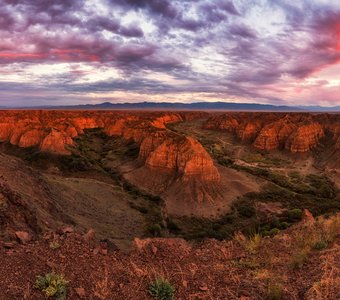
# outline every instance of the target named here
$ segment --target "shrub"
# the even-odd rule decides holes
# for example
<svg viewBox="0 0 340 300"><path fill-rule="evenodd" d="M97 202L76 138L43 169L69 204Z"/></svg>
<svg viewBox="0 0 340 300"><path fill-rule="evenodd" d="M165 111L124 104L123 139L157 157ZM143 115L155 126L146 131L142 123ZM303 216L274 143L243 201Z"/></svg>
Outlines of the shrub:
<svg viewBox="0 0 340 300"><path fill-rule="evenodd" d="M36 280L35 287L43 292L47 298L52 297L56 300L66 300L67 292L67 287L68 281L66 281L63 275L56 274L52 272L47 274L43 276L38 276Z"/></svg>
<svg viewBox="0 0 340 300"><path fill-rule="evenodd" d="M158 224L152 224L154 225L150 225L147 229L148 232L152 235L156 237L157 236L161 236L161 226Z"/></svg>
<svg viewBox="0 0 340 300"><path fill-rule="evenodd" d="M269 230L265 230L261 233L265 236L269 236L272 237L279 233L281 231L277 228L273 228Z"/></svg>
<svg viewBox="0 0 340 300"><path fill-rule="evenodd" d="M253 234L248 237L246 237L241 233L237 233L235 236L235 238L245 249L247 251L251 254L252 254L256 253L262 242L262 236L258 233Z"/></svg>
<svg viewBox="0 0 340 300"><path fill-rule="evenodd" d="M295 222L302 219L302 217L303 213L301 209L295 208L296 209L292 209L288 211L288 218L291 222Z"/></svg>
<svg viewBox="0 0 340 300"><path fill-rule="evenodd" d="M149 290L149 294L155 299L160 300L171 300L175 299L174 297L175 289L170 283L169 281L163 278L159 278L150 284Z"/></svg>
<svg viewBox="0 0 340 300"><path fill-rule="evenodd" d="M249 218L255 215L256 211L253 205L250 201L240 201L235 203L235 207L240 215L244 217Z"/></svg>
<svg viewBox="0 0 340 300"><path fill-rule="evenodd" d="M279 227L279 229L286 229L291 225L287 222L280 222Z"/></svg>
<svg viewBox="0 0 340 300"><path fill-rule="evenodd" d="M270 231L270 235L273 236L279 233L281 231L277 228L272 228Z"/></svg>
<svg viewBox="0 0 340 300"><path fill-rule="evenodd" d="M52 241L49 245L50 249L56 250L56 249L60 248L61 245L56 241Z"/></svg>
<svg viewBox="0 0 340 300"><path fill-rule="evenodd" d="M322 240L317 242L313 245L313 249L317 250L321 250L327 248L328 244L327 241L324 241Z"/></svg>
<svg viewBox="0 0 340 300"><path fill-rule="evenodd" d="M167 223L167 227L170 232L174 232L177 233L181 231L181 229L178 225L177 223L170 219L169 219Z"/></svg>

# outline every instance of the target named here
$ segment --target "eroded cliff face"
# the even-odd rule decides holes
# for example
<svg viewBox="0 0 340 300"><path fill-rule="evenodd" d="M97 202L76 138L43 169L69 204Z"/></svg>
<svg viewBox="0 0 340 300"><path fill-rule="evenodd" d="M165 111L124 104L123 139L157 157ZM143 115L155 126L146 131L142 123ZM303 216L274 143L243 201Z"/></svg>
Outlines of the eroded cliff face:
<svg viewBox="0 0 340 300"><path fill-rule="evenodd" d="M320 138L324 137L324 131L322 127L319 123L311 123L311 124L299 126L287 139L285 146L285 148L289 150L294 153L301 152L308 152L317 145Z"/></svg>
<svg viewBox="0 0 340 300"><path fill-rule="evenodd" d="M314 148L326 134L327 132L331 135L333 140L336 142L340 134L340 116L335 114L331 115L325 114L291 113L228 113L210 117L204 125L206 129L215 129L224 130L234 133L237 138L243 142L251 142L255 148L263 150L279 150L285 149L294 153L302 153L307 152Z"/></svg>
<svg viewBox="0 0 340 300"><path fill-rule="evenodd" d="M74 144L72 139L83 133L83 129L91 128L102 127L104 124L100 117L91 116L89 112L83 112L83 116L80 112L38 111L0 111L0 141L7 142L20 147L37 147L44 151L62 154L71 154L67 147Z"/></svg>
<svg viewBox="0 0 340 300"><path fill-rule="evenodd" d="M192 138L183 136L166 129L167 123L189 120L202 117L203 113L192 112L178 113L143 113L139 112L133 113L124 112L96 111L0 111L0 141L5 141L20 147L38 147L43 151L66 155L71 153L71 148L74 144L73 139L83 133L85 129L94 128L101 128L109 136L120 136L127 140L132 140L141 146L138 160L148 168L162 172L173 173L175 177L185 180L192 178L207 181L219 181L219 174L211 158L199 142Z"/></svg>
<svg viewBox="0 0 340 300"><path fill-rule="evenodd" d="M162 170L168 172L175 172L177 176L180 176L185 182L193 178L207 182L219 180L220 176L211 158L199 142L190 137L180 136L175 136L172 134L164 138L162 141L152 145L154 149L147 154L145 164L148 168L153 169Z"/></svg>

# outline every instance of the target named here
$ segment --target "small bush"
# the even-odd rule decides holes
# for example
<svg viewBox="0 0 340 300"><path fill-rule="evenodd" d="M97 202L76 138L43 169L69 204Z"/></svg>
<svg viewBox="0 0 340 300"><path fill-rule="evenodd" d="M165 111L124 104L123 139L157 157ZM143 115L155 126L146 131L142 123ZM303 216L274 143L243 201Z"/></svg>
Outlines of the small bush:
<svg viewBox="0 0 340 300"><path fill-rule="evenodd" d="M52 241L49 245L50 249L56 250L56 249L60 248L61 245L56 241Z"/></svg>
<svg viewBox="0 0 340 300"><path fill-rule="evenodd" d="M273 229L263 231L262 234L262 235L267 236L273 237L274 236L280 232L281 231L277 228L271 228Z"/></svg>
<svg viewBox="0 0 340 300"><path fill-rule="evenodd" d="M256 233L252 235L248 238L247 246L246 244L246 249L251 253L255 253L258 249L260 246L262 242L262 236L260 234Z"/></svg>
<svg viewBox="0 0 340 300"><path fill-rule="evenodd" d="M66 300L67 294L67 287L68 281L66 281L63 275L56 274L52 272L47 274L43 276L38 276L36 280L35 287L43 292L47 298L51 297L56 300Z"/></svg>
<svg viewBox="0 0 340 300"><path fill-rule="evenodd" d="M287 222L280 222L279 227L279 229L283 229L281 230L286 229L291 225Z"/></svg>
<svg viewBox="0 0 340 300"><path fill-rule="evenodd" d="M161 236L161 226L158 224L152 224L154 225L150 225L147 229L147 230L151 235L155 237L160 236Z"/></svg>
<svg viewBox="0 0 340 300"><path fill-rule="evenodd" d="M277 228L272 228L270 231L270 236L273 236L279 233L281 231Z"/></svg>
<svg viewBox="0 0 340 300"><path fill-rule="evenodd" d="M321 250L327 248L328 244L327 241L324 241L322 240L317 242L313 245L313 249L317 250Z"/></svg>
<svg viewBox="0 0 340 300"><path fill-rule="evenodd" d="M168 219L167 226L167 227L170 232L174 232L177 233L181 231L181 229L178 225L178 224L174 222L174 221L170 219L169 221Z"/></svg>
<svg viewBox="0 0 340 300"><path fill-rule="evenodd" d="M172 300L176 298L174 296L175 292L175 288L171 285L169 281L163 278L159 278L157 279L151 283L149 289L149 293L154 299L161 300Z"/></svg>
<svg viewBox="0 0 340 300"><path fill-rule="evenodd" d="M303 211L301 209L295 208L297 209L292 209L288 211L288 218L291 222L295 222L302 219Z"/></svg>
<svg viewBox="0 0 340 300"><path fill-rule="evenodd" d="M253 205L250 201L238 201L240 202L236 202L234 206L238 212L242 217L250 218L256 214L256 211Z"/></svg>
<svg viewBox="0 0 340 300"><path fill-rule="evenodd" d="M251 254L252 254L256 253L262 242L262 236L258 233L253 234L248 237L246 237L241 233L237 233L235 236L236 241L238 241L245 249L245 250Z"/></svg>

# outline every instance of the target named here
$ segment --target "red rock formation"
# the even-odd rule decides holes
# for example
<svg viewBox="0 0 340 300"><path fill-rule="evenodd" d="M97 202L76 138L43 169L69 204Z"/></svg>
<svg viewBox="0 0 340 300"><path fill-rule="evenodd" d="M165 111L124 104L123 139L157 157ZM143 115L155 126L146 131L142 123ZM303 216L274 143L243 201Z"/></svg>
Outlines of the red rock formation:
<svg viewBox="0 0 340 300"><path fill-rule="evenodd" d="M239 139L243 142L246 142L253 141L261 127L261 125L258 121L256 122L249 122L247 123L243 126L239 126L236 130L237 135Z"/></svg>
<svg viewBox="0 0 340 300"><path fill-rule="evenodd" d="M178 136L172 137L171 136L166 138L163 142L152 151L146 160L146 166L152 169L156 169L169 172L174 172L184 180L190 180L192 177L204 181L218 181L220 177L218 172L212 160L201 144L191 137Z"/></svg>
<svg viewBox="0 0 340 300"><path fill-rule="evenodd" d="M52 129L50 133L43 139L40 145L40 149L43 151L56 153L63 154L69 154L70 152L66 147L70 145L73 145L73 141L71 137L69 136L64 132L58 131L54 129Z"/></svg>
<svg viewBox="0 0 340 300"><path fill-rule="evenodd" d="M296 125L291 121L289 117L288 118L284 118L263 127L256 139L254 143L254 146L259 149L268 150L272 150L276 149L283 148L287 139L296 128Z"/></svg>
<svg viewBox="0 0 340 300"><path fill-rule="evenodd" d="M29 129L29 130L23 133L20 137L18 143L17 143L19 147L24 147L22 148L31 147L37 145L39 145L44 138L46 134L43 130L39 129Z"/></svg>
<svg viewBox="0 0 340 300"><path fill-rule="evenodd" d="M286 142L285 148L289 150L294 153L301 152L307 152L311 150L315 146L316 146L320 138L324 136L324 131L320 124L316 123L313 123L308 125L303 125L296 130L295 132L290 135Z"/></svg>
<svg viewBox="0 0 340 300"><path fill-rule="evenodd" d="M340 135L340 116L335 114L331 115L325 114L314 115L306 113L292 113L286 114L280 113L227 113L210 117L204 125L204 128L224 130L235 134L241 142L253 142L254 147L264 150L286 149L294 153L301 152L308 152L319 143L320 139L325 136L326 131L330 132L335 142Z"/></svg>
<svg viewBox="0 0 340 300"><path fill-rule="evenodd" d="M170 122L177 122L185 119L200 118L202 113L191 112L183 113L136 113L83 111L2 111L0 115L5 116L0 123L0 140L22 147L38 146L42 151L64 154L70 154L69 147L73 145L73 138L83 133L84 129L101 127L108 136L121 136L125 139L131 139L140 145L139 161L145 162L147 166L154 169L174 171L179 176L185 178L196 177L205 180L218 180L219 175L211 159L205 150L196 140L178 135L166 129L166 124Z"/></svg>

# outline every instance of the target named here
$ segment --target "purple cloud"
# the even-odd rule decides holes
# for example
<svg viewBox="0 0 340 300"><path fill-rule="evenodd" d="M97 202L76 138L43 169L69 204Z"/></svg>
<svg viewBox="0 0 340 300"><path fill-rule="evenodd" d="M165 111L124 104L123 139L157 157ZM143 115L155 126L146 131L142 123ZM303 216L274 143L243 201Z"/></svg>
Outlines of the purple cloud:
<svg viewBox="0 0 340 300"><path fill-rule="evenodd" d="M70 65L79 64L83 66L112 68L122 76L128 78L130 83L119 83L120 90L136 90L136 86L151 93L153 84L155 92L178 93L209 93L227 98L264 99L279 101L279 94L288 99L290 95L283 93L304 80L317 75L326 68L337 66L340 61L340 7L330 0L325 0L323 5L305 1L298 2L266 0L260 3L255 1L207 0L188 1L168 0L99 0L94 3L88 0L35 1L25 0L0 0L0 72L6 80L12 66L22 65L21 73L31 65L42 64L51 65L62 62ZM70 91L77 80L93 75L80 70L77 74L69 70L60 77L51 75L48 80L55 80L59 90L64 83ZM103 86L105 93L110 85L101 84L94 87L97 93ZM146 85L139 79L144 76L151 76ZM17 67L11 74L23 77ZM321 82L331 82L330 78L316 78ZM322 83L319 89L326 89L328 84ZM107 81L112 84L112 77Z"/></svg>

